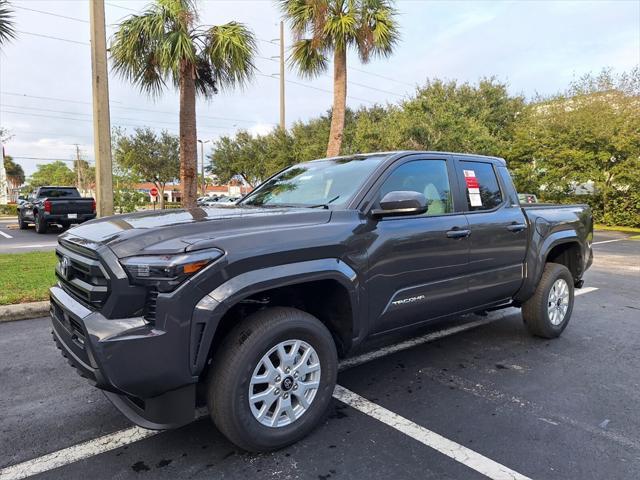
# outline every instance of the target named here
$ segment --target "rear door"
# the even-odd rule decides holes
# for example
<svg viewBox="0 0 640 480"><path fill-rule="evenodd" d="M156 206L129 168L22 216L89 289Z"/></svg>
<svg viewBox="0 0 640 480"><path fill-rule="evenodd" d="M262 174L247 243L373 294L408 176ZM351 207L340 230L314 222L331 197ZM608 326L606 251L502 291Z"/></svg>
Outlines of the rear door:
<svg viewBox="0 0 640 480"><path fill-rule="evenodd" d="M400 217L387 217L377 220L371 220L372 231L369 236L374 241L368 246L369 267L366 277L372 333L381 333L455 312L459 303L456 299L466 291L466 273L469 250L468 226L464 212L456 212L453 189L457 188L452 158L446 156L419 155L403 159L391 166L373 188L372 207L377 208L381 198L390 191L407 190L425 194L429 207L425 214Z"/></svg>
<svg viewBox="0 0 640 480"><path fill-rule="evenodd" d="M470 230L469 279L467 299L470 303L469 308L485 305L508 299L519 289L523 278L523 271L528 239L526 219L517 201L511 199L492 161L465 157L455 159L460 196L460 203L463 203Z"/></svg>

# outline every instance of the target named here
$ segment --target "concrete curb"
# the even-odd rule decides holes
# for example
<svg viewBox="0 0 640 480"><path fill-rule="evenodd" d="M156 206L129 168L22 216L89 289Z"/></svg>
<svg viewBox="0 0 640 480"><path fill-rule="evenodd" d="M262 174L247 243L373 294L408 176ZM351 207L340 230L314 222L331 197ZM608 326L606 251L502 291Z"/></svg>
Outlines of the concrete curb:
<svg viewBox="0 0 640 480"><path fill-rule="evenodd" d="M0 323L20 320L33 319L49 315L49 301L40 301L42 302L37 302L18 304L14 305L0 306Z"/></svg>

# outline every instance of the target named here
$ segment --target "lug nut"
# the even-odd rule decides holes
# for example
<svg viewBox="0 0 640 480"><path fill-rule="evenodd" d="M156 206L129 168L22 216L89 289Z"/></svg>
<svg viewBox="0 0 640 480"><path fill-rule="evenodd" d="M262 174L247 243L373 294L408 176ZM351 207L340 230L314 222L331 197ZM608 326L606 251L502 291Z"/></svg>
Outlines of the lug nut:
<svg viewBox="0 0 640 480"><path fill-rule="evenodd" d="M280 393L280 389L275 389L275 395L279 395Z"/></svg>
<svg viewBox="0 0 640 480"><path fill-rule="evenodd" d="M296 382L293 387L293 390L297 390L298 389L298 385Z"/></svg>
<svg viewBox="0 0 640 480"><path fill-rule="evenodd" d="M297 372L295 372L293 376L295 377L293 378L297 378L299 377L299 373Z"/></svg>
<svg viewBox="0 0 640 480"><path fill-rule="evenodd" d="M276 376L275 380L276 382L280 382L281 378L279 375L277 376Z"/></svg>
<svg viewBox="0 0 640 480"><path fill-rule="evenodd" d="M285 373L288 373L286 374L290 373L290 369L288 366L285 370Z"/></svg>
<svg viewBox="0 0 640 480"><path fill-rule="evenodd" d="M287 394L289 393L286 393L282 396L286 399L287 399L289 395Z"/></svg>

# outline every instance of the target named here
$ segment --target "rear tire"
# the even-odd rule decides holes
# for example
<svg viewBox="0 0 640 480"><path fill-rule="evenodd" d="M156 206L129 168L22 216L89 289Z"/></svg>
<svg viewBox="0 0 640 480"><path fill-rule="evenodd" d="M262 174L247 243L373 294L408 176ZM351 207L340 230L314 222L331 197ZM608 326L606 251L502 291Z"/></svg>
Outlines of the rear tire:
<svg viewBox="0 0 640 480"><path fill-rule="evenodd" d="M207 384L207 403L214 423L229 440L244 450L255 452L277 450L302 439L322 420L329 405L336 382L338 361L335 344L329 331L318 319L307 313L293 308L277 307L259 311L246 318L229 333L219 351L214 357ZM255 399L264 392L264 401Z"/></svg>
<svg viewBox="0 0 640 480"><path fill-rule="evenodd" d="M532 335L549 339L559 337L566 327L571 317L574 301L574 281L571 273L564 265L553 263L547 263L539 283L533 296L523 304L522 309L523 320L528 330Z"/></svg>
<svg viewBox="0 0 640 480"><path fill-rule="evenodd" d="M40 214L38 213L34 214L35 229L38 234L43 234L47 232L48 226L45 220L43 220Z"/></svg>

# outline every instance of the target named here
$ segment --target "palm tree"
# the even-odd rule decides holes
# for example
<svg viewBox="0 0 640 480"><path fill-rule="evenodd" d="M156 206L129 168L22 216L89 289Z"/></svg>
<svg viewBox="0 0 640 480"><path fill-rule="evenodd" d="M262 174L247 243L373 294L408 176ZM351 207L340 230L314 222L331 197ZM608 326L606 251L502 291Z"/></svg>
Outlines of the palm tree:
<svg viewBox="0 0 640 480"><path fill-rule="evenodd" d="M208 98L220 90L244 85L253 77L256 42L253 33L240 23L232 22L218 26L197 26L198 17L194 0L155 0L142 14L129 17L121 23L111 42L110 51L115 71L151 96L158 96L170 81L180 94L179 128L180 152L180 177L183 206L190 209L196 207L197 189L197 162L196 93Z"/></svg>
<svg viewBox="0 0 640 480"><path fill-rule="evenodd" d="M7 0L0 0L0 46L15 37L15 32L13 18L13 13Z"/></svg>
<svg viewBox="0 0 640 480"><path fill-rule="evenodd" d="M328 57L333 51L334 75L334 94L330 134L327 150L327 156L339 155L343 136L347 88L347 52L350 47L355 49L363 63L367 63L372 56L389 57L399 38L398 30L392 1L384 0L278 0L281 10L291 26L294 39L290 60L303 76L311 78L325 72L328 67Z"/></svg>

